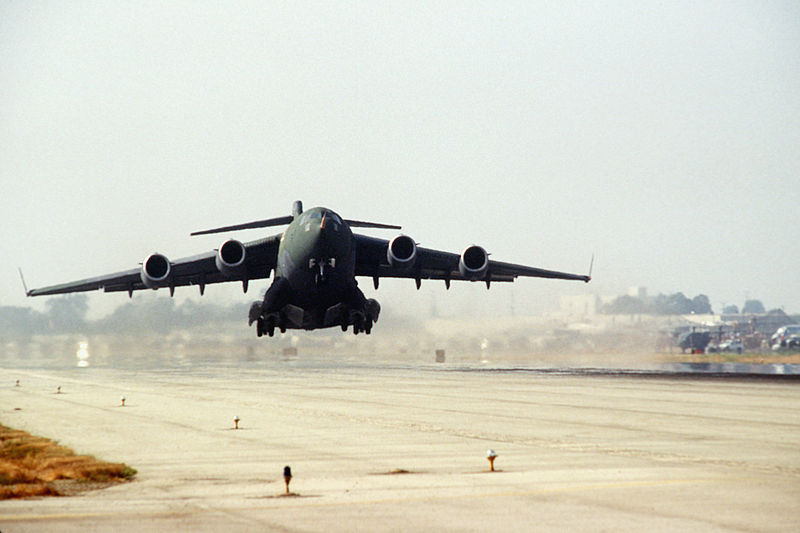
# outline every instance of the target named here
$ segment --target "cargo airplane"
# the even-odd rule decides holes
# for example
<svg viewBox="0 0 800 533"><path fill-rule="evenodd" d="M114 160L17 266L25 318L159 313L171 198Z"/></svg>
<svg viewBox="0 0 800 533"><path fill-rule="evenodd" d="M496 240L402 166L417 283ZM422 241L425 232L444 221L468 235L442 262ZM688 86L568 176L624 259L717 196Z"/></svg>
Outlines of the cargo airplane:
<svg viewBox="0 0 800 533"><path fill-rule="evenodd" d="M300 329L309 330L339 326L345 331L351 326L355 334L362 332L369 334L380 313L380 306L376 300L366 298L358 286L357 277L371 277L377 290L380 278L406 278L415 280L418 290L423 279L443 280L449 290L451 281L483 281L489 287L492 282L510 282L519 276L589 281L592 276L566 273L491 260L485 249L476 245L469 246L460 254L419 247L414 239L402 234L388 240L353 233L351 228L377 228L400 230L398 226L344 219L330 209L318 206L304 211L301 201L293 204L292 215L196 232L190 235L200 235L274 226L289 225L282 233L245 243L232 238L224 241L219 248L202 254L173 261L158 252L145 258L140 267L107 275L26 291L27 296L51 295L102 289L106 292L127 292L131 296L135 290L168 288L172 296L176 286L196 285L202 295L207 284L241 280L245 293L250 280L267 279L274 270L274 278L263 299L252 303L249 314L249 325L256 324L256 334L274 336L275 330Z"/></svg>

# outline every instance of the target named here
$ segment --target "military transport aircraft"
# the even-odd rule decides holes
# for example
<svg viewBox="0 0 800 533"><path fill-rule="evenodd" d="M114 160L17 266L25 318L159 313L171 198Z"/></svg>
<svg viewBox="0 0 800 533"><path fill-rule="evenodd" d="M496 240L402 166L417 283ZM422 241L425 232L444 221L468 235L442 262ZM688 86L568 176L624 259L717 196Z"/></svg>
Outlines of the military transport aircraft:
<svg viewBox="0 0 800 533"><path fill-rule="evenodd" d="M145 258L140 267L112 274L26 291L29 297L102 289L106 292L121 292L168 287L172 296L176 286L197 285L202 296L207 284L240 280L246 293L250 280L268 278L274 269L275 276L263 299L252 304L249 315L249 325L256 323L256 334L273 336L276 328L282 332L288 329L313 329L340 326L344 332L351 325L355 334L362 332L369 334L380 313L380 306L376 300L364 298L355 277L371 277L377 290L380 277L414 279L418 290L423 279L444 280L448 290L452 280L484 281L488 288L492 282L510 282L521 276L590 281L591 276L565 273L490 260L484 247L469 245L460 255L421 247L409 236L400 234L390 241L352 233L351 227L402 229L398 226L343 219L331 209L317 206L304 212L301 201L293 204L292 215L196 232L191 236L289 224L283 233L245 243L232 238L223 242L218 249L172 262L162 254L154 253Z"/></svg>

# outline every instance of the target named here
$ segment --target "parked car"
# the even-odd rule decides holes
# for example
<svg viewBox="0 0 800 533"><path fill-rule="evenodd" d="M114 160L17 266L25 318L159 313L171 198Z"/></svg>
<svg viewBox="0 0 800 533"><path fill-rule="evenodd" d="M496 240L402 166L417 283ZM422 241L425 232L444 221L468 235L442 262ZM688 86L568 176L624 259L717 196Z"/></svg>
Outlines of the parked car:
<svg viewBox="0 0 800 533"><path fill-rule="evenodd" d="M800 325L790 325L779 328L771 337L772 351L779 351L789 349L800 349Z"/></svg>
<svg viewBox="0 0 800 533"><path fill-rule="evenodd" d="M728 339L721 342L719 344L713 343L708 344L705 350L706 353L733 352L740 354L744 352L744 345L741 339L737 338L732 339Z"/></svg>
<svg viewBox="0 0 800 533"><path fill-rule="evenodd" d="M744 351L744 346L741 339L735 338L724 341L720 344L718 348L720 352L734 352L740 354Z"/></svg>

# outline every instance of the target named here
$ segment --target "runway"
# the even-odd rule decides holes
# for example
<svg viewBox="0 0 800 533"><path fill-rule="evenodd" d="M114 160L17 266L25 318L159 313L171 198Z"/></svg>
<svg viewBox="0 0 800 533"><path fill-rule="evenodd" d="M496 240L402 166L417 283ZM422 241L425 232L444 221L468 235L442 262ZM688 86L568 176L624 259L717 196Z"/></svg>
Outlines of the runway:
<svg viewBox="0 0 800 533"><path fill-rule="evenodd" d="M82 368L5 368L0 383L0 421L109 461L124 462L139 470L135 482L70 497L0 502L0 529L4 533L48 531L565 531L796 531L800 529L800 389L796 380L696 378L692 376L590 372L539 372L523 369L391 364L299 358L236 365L134 369ZM284 496L283 466L292 467L291 496ZM486 451L496 450L495 472L490 472Z"/></svg>

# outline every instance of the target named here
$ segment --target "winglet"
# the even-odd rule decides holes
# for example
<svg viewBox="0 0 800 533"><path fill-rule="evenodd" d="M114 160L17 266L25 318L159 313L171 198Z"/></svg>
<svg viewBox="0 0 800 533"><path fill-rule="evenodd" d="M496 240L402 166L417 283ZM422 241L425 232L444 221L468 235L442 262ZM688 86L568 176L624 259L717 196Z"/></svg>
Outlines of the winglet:
<svg viewBox="0 0 800 533"><path fill-rule="evenodd" d="M585 281L586 282L588 283L592 278L592 274L594 258L594 252L591 257L589 271Z"/></svg>
<svg viewBox="0 0 800 533"><path fill-rule="evenodd" d="M18 269L25 293L28 298L31 295L24 278L24 276L22 272L21 267L18 267Z"/></svg>

